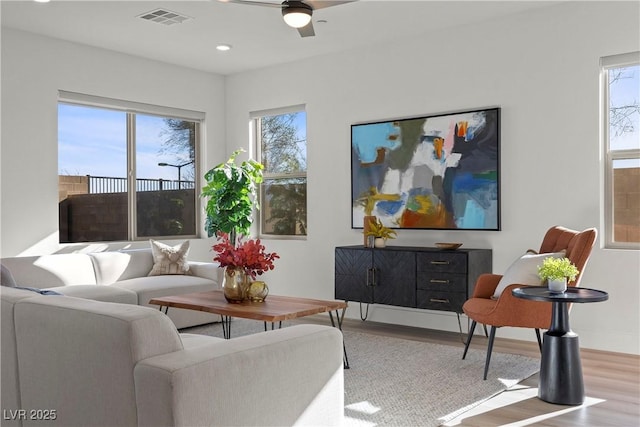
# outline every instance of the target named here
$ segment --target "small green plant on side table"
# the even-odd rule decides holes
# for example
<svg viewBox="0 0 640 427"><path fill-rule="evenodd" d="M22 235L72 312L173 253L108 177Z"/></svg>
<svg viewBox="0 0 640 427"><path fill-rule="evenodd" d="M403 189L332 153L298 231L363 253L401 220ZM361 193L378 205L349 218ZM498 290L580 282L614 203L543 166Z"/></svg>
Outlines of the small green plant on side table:
<svg viewBox="0 0 640 427"><path fill-rule="evenodd" d="M579 273L579 271L575 265L567 258L557 258L549 257L544 259L541 266L538 266L538 275L543 280L547 280L549 289L552 292L560 293L565 291L567 287L567 280L572 281L576 278Z"/></svg>

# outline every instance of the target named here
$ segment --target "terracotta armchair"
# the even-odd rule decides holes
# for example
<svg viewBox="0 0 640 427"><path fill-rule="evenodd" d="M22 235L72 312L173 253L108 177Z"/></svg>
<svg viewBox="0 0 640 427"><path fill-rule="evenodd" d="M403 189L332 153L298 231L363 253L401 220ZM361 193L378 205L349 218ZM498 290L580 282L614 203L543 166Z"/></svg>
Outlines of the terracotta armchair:
<svg viewBox="0 0 640 427"><path fill-rule="evenodd" d="M484 373L485 381L487 376L496 329L505 326L529 328L534 328L541 348L540 329L548 329L551 322L551 304L525 300L514 297L511 292L514 288L524 286L516 283L507 286L497 299L492 298L502 275L492 274L484 274L479 277L476 283L473 295L463 306L464 313L472 320L462 359L465 359L477 322L490 326L489 338ZM578 286L583 272L592 250L597 236L597 230L593 227L580 232L555 225L546 232L539 253L551 253L566 250L566 257L570 259L580 272L574 281L568 283L568 286Z"/></svg>

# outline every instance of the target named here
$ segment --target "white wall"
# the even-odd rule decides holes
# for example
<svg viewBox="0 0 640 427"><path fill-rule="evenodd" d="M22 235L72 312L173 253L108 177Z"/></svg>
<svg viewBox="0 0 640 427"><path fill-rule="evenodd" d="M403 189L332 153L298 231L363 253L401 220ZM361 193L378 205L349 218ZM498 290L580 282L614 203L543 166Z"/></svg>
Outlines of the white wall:
<svg viewBox="0 0 640 427"><path fill-rule="evenodd" d="M138 102L206 112L205 136L208 142L203 156L202 169L225 159L224 144L224 77L109 51L42 37L30 33L2 28L2 168L1 254L5 256L36 254L59 251L58 224L57 104L58 90L63 90ZM210 242L196 239L194 253L203 260L210 260ZM145 242L132 245L139 246L149 244Z"/></svg>
<svg viewBox="0 0 640 427"><path fill-rule="evenodd" d="M308 122L308 237L306 241L266 240L267 248L281 254L274 271L265 277L273 293L332 298L334 282L334 246L362 243L361 231L350 229L350 123L494 106L502 107L501 166L502 232L423 231L401 230L393 245L430 245L439 241L461 241L467 247L492 247L495 272L502 272L529 247L538 248L545 231L555 224L577 229L601 226L600 198L599 83L599 57L640 50L639 3L573 2L480 25L452 29L415 38L231 76L226 80L227 152L247 140L247 121L251 111L306 103ZM582 285L609 291L610 299L605 303L574 305L570 319L583 347L640 354L640 280L638 251L602 250L599 240L583 277ZM456 331L458 325L454 314L375 306L370 309L370 320ZM498 336L534 340L533 331L507 328L499 330ZM352 303L346 316L358 318L358 305Z"/></svg>

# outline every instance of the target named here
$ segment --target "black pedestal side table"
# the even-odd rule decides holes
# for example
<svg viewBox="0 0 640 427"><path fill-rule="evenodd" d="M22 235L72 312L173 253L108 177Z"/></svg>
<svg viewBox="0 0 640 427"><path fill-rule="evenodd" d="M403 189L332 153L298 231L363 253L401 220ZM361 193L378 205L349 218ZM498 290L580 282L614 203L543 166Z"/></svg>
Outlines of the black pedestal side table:
<svg viewBox="0 0 640 427"><path fill-rule="evenodd" d="M571 331L569 324L569 303L584 303L604 301L608 299L608 293L594 289L570 287L564 293L553 293L546 287L533 286L513 289L512 294L516 297L533 301L552 302L552 316L550 328L544 335L539 381L538 397L546 402L565 405L581 405L584 400L584 388L579 346L578 335Z"/></svg>

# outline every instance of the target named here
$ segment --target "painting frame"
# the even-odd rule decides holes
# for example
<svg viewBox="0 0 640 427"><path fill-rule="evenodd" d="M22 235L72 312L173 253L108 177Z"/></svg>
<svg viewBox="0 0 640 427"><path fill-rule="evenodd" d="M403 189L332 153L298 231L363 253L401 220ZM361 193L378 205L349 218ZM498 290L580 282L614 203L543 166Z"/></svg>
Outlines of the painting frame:
<svg viewBox="0 0 640 427"><path fill-rule="evenodd" d="M398 229L501 231L500 158L501 130L501 107L484 108L395 119L356 123L351 125L351 229L364 228L364 216L375 215L386 227Z"/></svg>

